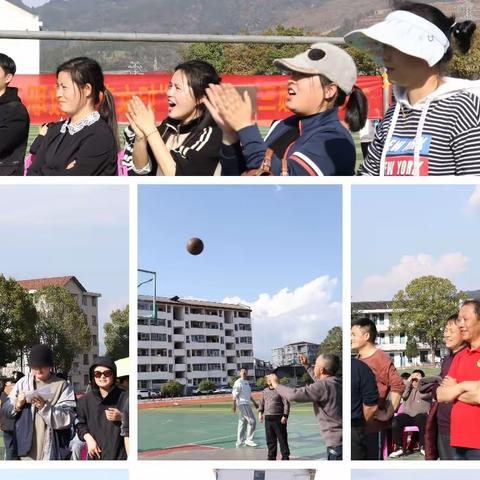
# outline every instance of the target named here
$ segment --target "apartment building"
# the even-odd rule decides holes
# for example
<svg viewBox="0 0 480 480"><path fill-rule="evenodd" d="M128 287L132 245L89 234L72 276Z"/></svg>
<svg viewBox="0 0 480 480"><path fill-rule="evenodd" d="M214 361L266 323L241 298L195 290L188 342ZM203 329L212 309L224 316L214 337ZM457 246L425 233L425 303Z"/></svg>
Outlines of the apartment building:
<svg viewBox="0 0 480 480"><path fill-rule="evenodd" d="M98 316L98 299L102 294L89 292L80 282L75 276L65 276L63 277L57 277L33 279L21 280L17 282L31 294L44 287L49 286L57 286L64 287L74 298L78 304L86 314L91 337L91 342L90 349L85 352L80 352L75 356L70 374L70 378L74 386L76 391L85 391L88 385L89 381L88 375L89 367L98 356L99 352L98 337L99 339ZM7 366L9 371L20 370L19 362Z"/></svg>
<svg viewBox="0 0 480 480"><path fill-rule="evenodd" d="M183 385L187 395L204 379L209 379L222 386L243 367L249 369L249 380L254 383L255 377L252 337L251 310L248 306L186 299L157 297L153 308L153 296L138 296L138 388L158 390L167 381L174 380Z"/></svg>
<svg viewBox="0 0 480 480"><path fill-rule="evenodd" d="M300 363L298 359L299 353L307 357L310 363L314 363L318 354L320 344L303 341L289 344L281 347L275 348L272 351L272 363L274 368L282 366L293 365L299 365Z"/></svg>

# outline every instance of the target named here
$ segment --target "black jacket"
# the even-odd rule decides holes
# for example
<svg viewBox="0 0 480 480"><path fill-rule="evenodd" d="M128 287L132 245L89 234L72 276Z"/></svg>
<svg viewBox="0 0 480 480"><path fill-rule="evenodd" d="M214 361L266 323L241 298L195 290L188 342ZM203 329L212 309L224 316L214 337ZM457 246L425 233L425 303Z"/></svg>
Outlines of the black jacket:
<svg viewBox="0 0 480 480"><path fill-rule="evenodd" d="M0 98L0 175L23 175L24 163L24 159L28 138L30 121L28 112L18 95L18 89L13 87L7 87L6 91Z"/></svg>
<svg viewBox="0 0 480 480"><path fill-rule="evenodd" d="M32 146L31 151L37 154L27 172L28 176L84 176L117 175L117 153L114 135L104 120L100 119L94 123L84 128L73 135L69 134L68 130L64 133L60 132L64 121L51 124L45 137L38 137ZM66 167L75 160L75 167L68 169Z"/></svg>
<svg viewBox="0 0 480 480"><path fill-rule="evenodd" d="M195 119L185 125L181 125L178 120L167 117L157 128L162 138L166 143L170 136L179 135L188 135L181 145L174 149L169 150L176 164L175 176L213 176L218 165L222 140L222 133L220 129L213 120L206 121L202 128L203 117ZM131 159L133 151L134 139L134 135L126 132L125 160ZM148 175L156 176L157 172L158 166L150 146L147 146L148 155L152 162L152 167ZM129 170L129 175L137 175L133 170Z"/></svg>
<svg viewBox="0 0 480 480"><path fill-rule="evenodd" d="M115 364L108 357L98 357L95 364L90 367L90 378L92 389L84 396L77 401L77 415L78 419L77 432L79 437L83 442L85 434L90 433L96 441L102 451L101 454L101 460L125 460L127 456L124 444L124 439L121 435L121 431L122 421L114 422L107 420L105 412L108 408L116 408L124 413L128 397L128 392L116 385L105 398L102 398L93 378L93 371L96 366L101 365L110 368L114 374L114 381L116 381L116 371Z"/></svg>

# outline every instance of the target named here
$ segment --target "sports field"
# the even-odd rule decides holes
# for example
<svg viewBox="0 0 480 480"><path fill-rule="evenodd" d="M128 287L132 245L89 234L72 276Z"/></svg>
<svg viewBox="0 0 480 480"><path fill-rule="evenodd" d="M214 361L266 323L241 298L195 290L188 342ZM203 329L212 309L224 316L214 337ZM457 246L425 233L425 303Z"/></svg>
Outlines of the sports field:
<svg viewBox="0 0 480 480"><path fill-rule="evenodd" d="M177 399L182 403L172 402L167 406L155 407L155 403L145 404L141 401L138 416L139 433L138 437L139 459L147 459L238 460L242 459L255 460L267 459L264 425L257 422L255 438L258 447L235 447L238 416L231 411L232 403L228 396L215 397L190 400ZM326 459L325 446L320 435L311 404L293 404L288 423L288 431L291 459Z"/></svg>

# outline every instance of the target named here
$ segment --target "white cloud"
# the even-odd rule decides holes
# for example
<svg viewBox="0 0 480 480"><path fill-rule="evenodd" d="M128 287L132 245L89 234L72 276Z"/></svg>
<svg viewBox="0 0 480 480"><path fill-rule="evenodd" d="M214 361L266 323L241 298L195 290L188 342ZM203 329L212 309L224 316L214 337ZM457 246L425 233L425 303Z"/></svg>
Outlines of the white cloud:
<svg viewBox="0 0 480 480"><path fill-rule="evenodd" d="M474 190L469 198L468 203L468 210L472 211L473 212L480 213L480 186L475 186Z"/></svg>
<svg viewBox="0 0 480 480"><path fill-rule="evenodd" d="M270 360L272 348L299 341L321 342L330 328L341 324L341 303L332 300L337 284L337 279L326 276L321 276L293 290L285 288L272 295L265 293L260 294L256 300L251 301L235 297L226 298L222 301L229 303L240 303L248 305L252 308L252 316L254 351L255 356L265 360Z"/></svg>
<svg viewBox="0 0 480 480"><path fill-rule="evenodd" d="M366 277L363 281L358 292L355 296L355 301L363 301L386 300L391 299L397 291L404 288L414 278L427 275L431 275L450 278L466 270L468 261L468 258L460 252L451 252L443 255L437 259L428 254L406 255L402 257L399 264L395 265L385 274L377 274Z"/></svg>

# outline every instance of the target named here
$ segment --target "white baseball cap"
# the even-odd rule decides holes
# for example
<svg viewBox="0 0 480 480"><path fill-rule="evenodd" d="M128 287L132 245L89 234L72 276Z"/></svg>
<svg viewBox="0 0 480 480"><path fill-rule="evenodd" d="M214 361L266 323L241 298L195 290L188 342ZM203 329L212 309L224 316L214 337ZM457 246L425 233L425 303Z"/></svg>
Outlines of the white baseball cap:
<svg viewBox="0 0 480 480"><path fill-rule="evenodd" d="M397 10L388 15L385 20L365 29L355 30L345 36L345 42L359 49L367 51L376 63L383 64L383 49L386 44L408 55L425 60L430 67L436 65L443 57L450 46L447 36L435 25L421 16L407 11Z"/></svg>
<svg viewBox="0 0 480 480"><path fill-rule="evenodd" d="M357 70L354 62L351 56L342 49L332 44L326 43L315 43L306 51L291 58L274 59L274 64L286 70L307 74L316 75L322 74L338 86L345 94L350 94L357 79Z"/></svg>

